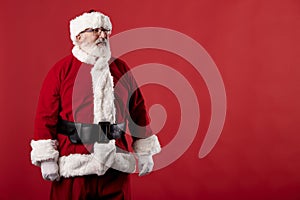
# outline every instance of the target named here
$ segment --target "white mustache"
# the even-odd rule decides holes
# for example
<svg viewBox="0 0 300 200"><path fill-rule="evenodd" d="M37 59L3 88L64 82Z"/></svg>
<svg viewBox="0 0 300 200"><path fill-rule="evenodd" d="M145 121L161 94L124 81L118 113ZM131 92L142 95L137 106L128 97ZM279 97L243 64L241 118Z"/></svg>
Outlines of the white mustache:
<svg viewBox="0 0 300 200"><path fill-rule="evenodd" d="M96 45L101 44L106 46L107 44L107 40L105 39L98 39L95 43Z"/></svg>

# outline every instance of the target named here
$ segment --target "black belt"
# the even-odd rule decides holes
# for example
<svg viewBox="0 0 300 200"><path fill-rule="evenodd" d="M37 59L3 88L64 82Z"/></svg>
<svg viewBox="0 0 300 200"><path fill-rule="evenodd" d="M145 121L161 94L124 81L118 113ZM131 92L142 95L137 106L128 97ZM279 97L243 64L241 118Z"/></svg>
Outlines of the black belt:
<svg viewBox="0 0 300 200"><path fill-rule="evenodd" d="M109 122L99 122L99 124L88 124L84 123L72 122L64 120L59 120L59 122L57 128L57 132L60 134L67 135L72 143L77 144L91 144L96 142L103 143L107 143L112 139L116 139L121 138L122 135L125 134L125 123L117 124L112 124Z"/></svg>

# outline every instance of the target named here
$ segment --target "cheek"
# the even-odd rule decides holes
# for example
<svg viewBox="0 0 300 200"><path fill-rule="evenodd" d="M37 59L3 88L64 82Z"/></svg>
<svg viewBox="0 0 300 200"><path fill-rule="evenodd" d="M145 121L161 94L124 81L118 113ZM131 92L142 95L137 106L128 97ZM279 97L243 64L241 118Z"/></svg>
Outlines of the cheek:
<svg viewBox="0 0 300 200"><path fill-rule="evenodd" d="M91 36L87 38L86 42L88 42L90 44L96 43L94 42L98 39L97 38L96 36Z"/></svg>
<svg viewBox="0 0 300 200"><path fill-rule="evenodd" d="M84 44L93 44L97 39L97 37L93 35L83 35L80 40L81 43Z"/></svg>

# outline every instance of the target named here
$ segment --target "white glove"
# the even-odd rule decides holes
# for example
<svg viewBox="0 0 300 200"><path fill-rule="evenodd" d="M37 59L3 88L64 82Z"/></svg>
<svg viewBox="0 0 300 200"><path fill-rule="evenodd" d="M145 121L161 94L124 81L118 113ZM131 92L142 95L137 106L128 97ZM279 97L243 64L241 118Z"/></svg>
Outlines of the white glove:
<svg viewBox="0 0 300 200"><path fill-rule="evenodd" d="M153 168L154 164L153 159L151 154L149 155L145 155L137 154L138 163L139 175L139 176L143 176L151 172Z"/></svg>
<svg viewBox="0 0 300 200"><path fill-rule="evenodd" d="M110 140L109 143L95 143L94 146L94 155L96 160L101 164L109 168L112 166L115 160L116 155L116 151L115 140Z"/></svg>
<svg viewBox="0 0 300 200"><path fill-rule="evenodd" d="M57 180L58 181L60 177L58 171L58 166L57 162L56 162L52 160L48 160L50 161L45 161L41 162L41 170L43 179L51 181Z"/></svg>

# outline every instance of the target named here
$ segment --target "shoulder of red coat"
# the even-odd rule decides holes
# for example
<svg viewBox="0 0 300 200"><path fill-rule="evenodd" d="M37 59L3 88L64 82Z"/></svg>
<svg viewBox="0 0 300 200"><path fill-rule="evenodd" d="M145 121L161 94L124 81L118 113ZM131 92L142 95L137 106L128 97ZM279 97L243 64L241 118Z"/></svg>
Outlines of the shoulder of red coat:
<svg viewBox="0 0 300 200"><path fill-rule="evenodd" d="M69 55L64 57L55 63L52 69L56 71L57 70L62 70L67 69L72 66L76 65L80 65L82 63L71 54Z"/></svg>
<svg viewBox="0 0 300 200"><path fill-rule="evenodd" d="M50 75L52 74L56 76L64 76L64 74L65 74L73 68L74 69L79 68L81 64L82 63L78 60L72 55L68 55L56 62L53 67L49 70L48 74Z"/></svg>
<svg viewBox="0 0 300 200"><path fill-rule="evenodd" d="M76 63L80 64L82 63L71 54L67 56L66 56L58 61L55 65L56 66L61 66L59 67L72 64Z"/></svg>

